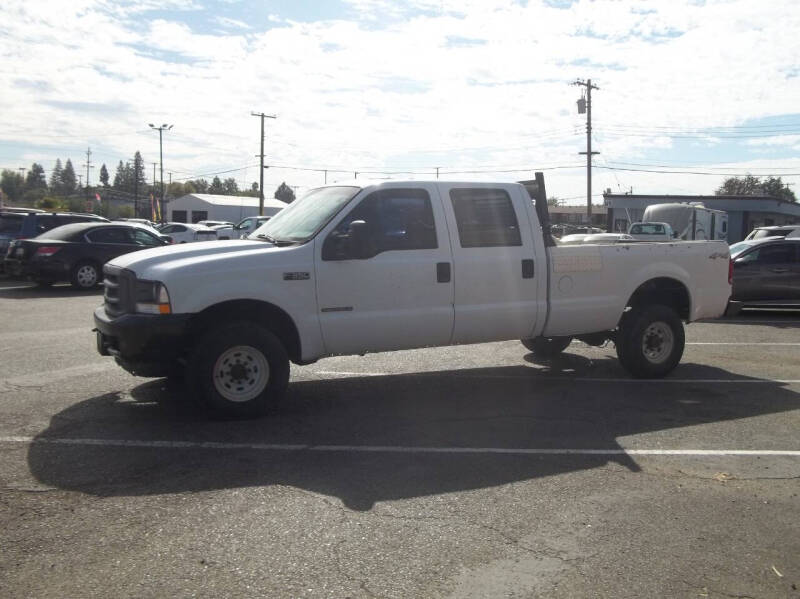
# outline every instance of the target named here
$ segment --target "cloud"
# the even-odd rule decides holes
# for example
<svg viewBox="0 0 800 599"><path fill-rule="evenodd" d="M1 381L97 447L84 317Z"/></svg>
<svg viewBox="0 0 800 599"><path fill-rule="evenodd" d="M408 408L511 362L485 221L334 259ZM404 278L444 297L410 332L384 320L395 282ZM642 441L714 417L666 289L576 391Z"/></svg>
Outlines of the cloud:
<svg viewBox="0 0 800 599"><path fill-rule="evenodd" d="M247 12L230 3L223 14L192 1L124 2L80 0L64 5L56 15L45 0L10 0L5 6L5 36L0 39L0 77L9 82L0 98L0 141L42 144L48 134L38 123L48 122L63 138L62 160L77 147L92 144L109 164L130 157L137 148L152 158L158 143L145 124L156 121L176 124L165 138L165 165L186 173L207 172L254 163L259 141L258 120L250 116L251 110L277 114L279 119L268 123L266 151L272 163L326 167L451 168L570 166L583 161L576 153L585 149L584 118L574 107L581 90L568 84L578 77L591 77L600 88L592 97L598 161L657 155L673 160L677 140L665 131L738 124L773 115L795 113L800 87L796 64L800 18L792 0L683 2L675 0L614 2L605 0L564 2L483 0L418 0L400 4L383 0L351 0L335 19L264 11ZM621 173L598 173L598 188L633 181L653 192L672 186L713 187L708 180ZM585 187L581 166L552 173L548 189L563 197L579 195ZM741 162L750 159L747 148L796 153L796 143L768 138L741 145ZM284 171L294 184L310 185L323 181L322 172ZM513 179L531 175L527 172L474 175Z"/></svg>

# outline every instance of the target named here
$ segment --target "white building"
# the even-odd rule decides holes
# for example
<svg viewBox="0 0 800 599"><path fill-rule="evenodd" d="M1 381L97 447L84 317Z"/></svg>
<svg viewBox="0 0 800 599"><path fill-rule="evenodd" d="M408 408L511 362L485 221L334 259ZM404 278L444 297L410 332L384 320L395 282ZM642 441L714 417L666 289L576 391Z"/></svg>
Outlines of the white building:
<svg viewBox="0 0 800 599"><path fill-rule="evenodd" d="M185 195L169 202L166 208L168 221L175 222L195 223L204 220L216 220L237 223L245 217L258 215L259 209L259 198L254 197L202 194L195 193ZM288 205L280 200L269 198L264 198L264 216L272 216Z"/></svg>

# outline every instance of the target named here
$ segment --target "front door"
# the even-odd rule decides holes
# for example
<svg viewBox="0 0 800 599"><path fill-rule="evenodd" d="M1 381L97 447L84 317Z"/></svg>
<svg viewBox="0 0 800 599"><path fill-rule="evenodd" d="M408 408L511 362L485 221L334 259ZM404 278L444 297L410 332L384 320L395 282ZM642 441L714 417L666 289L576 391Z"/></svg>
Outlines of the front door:
<svg viewBox="0 0 800 599"><path fill-rule="evenodd" d="M319 314L327 354L348 354L413 348L448 344L451 338L453 323L453 290L452 261L448 235L440 201L434 189L429 190L422 186L382 189L367 195L329 229L316 250L316 273Z"/></svg>

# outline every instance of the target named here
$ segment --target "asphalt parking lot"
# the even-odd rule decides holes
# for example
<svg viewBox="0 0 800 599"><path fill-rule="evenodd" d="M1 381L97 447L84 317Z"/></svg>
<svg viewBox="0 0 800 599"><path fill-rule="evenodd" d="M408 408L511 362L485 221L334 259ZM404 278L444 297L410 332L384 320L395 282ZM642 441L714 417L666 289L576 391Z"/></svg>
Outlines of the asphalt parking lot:
<svg viewBox="0 0 800 599"><path fill-rule="evenodd" d="M659 381L631 381L617 363L613 347L594 348L574 342L564 356L548 364L536 364L517 342L336 358L293 369L287 405L282 414L256 421L210 421L195 409L191 398L159 379L134 378L95 351L91 315L102 294L59 287L41 290L9 281L0 284L0 597L800 597L800 313L758 312L689 325L683 362L669 378Z"/></svg>

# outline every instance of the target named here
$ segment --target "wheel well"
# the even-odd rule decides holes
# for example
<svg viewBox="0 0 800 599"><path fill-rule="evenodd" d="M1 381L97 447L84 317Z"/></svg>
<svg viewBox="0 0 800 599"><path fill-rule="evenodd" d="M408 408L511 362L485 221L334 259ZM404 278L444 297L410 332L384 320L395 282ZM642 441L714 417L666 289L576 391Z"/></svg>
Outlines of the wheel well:
<svg viewBox="0 0 800 599"><path fill-rule="evenodd" d="M236 321L252 321L263 325L279 338L291 360L296 363L301 360L301 344L299 334L293 321L287 313L273 304L256 300L231 300L208 307L193 318L190 324L190 335L195 339L210 328L223 322Z"/></svg>
<svg viewBox="0 0 800 599"><path fill-rule="evenodd" d="M679 281L669 278L656 278L648 281L639 286L627 302L627 306L634 308L645 305L659 304L672 307L681 319L686 320L690 319L690 311L691 301L687 288Z"/></svg>

